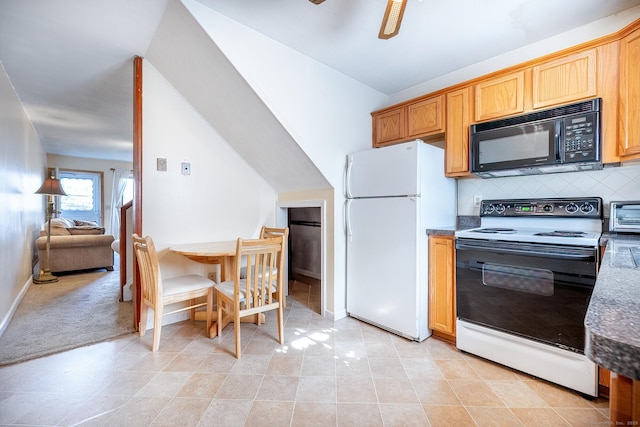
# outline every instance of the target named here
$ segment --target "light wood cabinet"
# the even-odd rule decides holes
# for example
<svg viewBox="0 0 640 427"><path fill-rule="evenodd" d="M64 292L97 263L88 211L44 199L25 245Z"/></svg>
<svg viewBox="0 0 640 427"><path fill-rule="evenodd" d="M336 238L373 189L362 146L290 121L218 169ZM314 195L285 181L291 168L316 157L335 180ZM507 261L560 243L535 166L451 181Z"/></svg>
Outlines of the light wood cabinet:
<svg viewBox="0 0 640 427"><path fill-rule="evenodd" d="M429 278L429 328L436 332L443 333L445 338L455 340L455 335L456 311L455 306L456 302L455 293L455 259L454 236L432 236L428 238Z"/></svg>
<svg viewBox="0 0 640 427"><path fill-rule="evenodd" d="M480 82L476 84L474 89L475 103L475 121L478 122L516 114L523 112L525 108L524 104L525 92L525 71L518 72Z"/></svg>
<svg viewBox="0 0 640 427"><path fill-rule="evenodd" d="M619 121L618 129L619 133L619 155L624 158L628 156L640 157L640 29L633 32L621 40L620 51L620 80L619 109L618 113Z"/></svg>
<svg viewBox="0 0 640 427"><path fill-rule="evenodd" d="M640 419L640 380L634 380L613 372L611 373L610 394L610 401L609 405L610 413L610 425L637 426Z"/></svg>
<svg viewBox="0 0 640 427"><path fill-rule="evenodd" d="M598 382L599 386L599 396L609 397L610 393L611 371L603 367L599 366L598 368L599 380Z"/></svg>
<svg viewBox="0 0 640 427"><path fill-rule="evenodd" d="M407 118L408 122L408 137L414 137L414 138L427 136L444 132L444 96L437 96L435 97L412 103L407 106L408 110Z"/></svg>
<svg viewBox="0 0 640 427"><path fill-rule="evenodd" d="M406 134L406 121L405 116L406 108L400 107L382 113L373 115L373 146L376 147L387 145L396 142L402 141Z"/></svg>
<svg viewBox="0 0 640 427"><path fill-rule="evenodd" d="M542 63L533 67L533 109L568 103L578 100L596 96L596 48Z"/></svg>
<svg viewBox="0 0 640 427"><path fill-rule="evenodd" d="M407 141L413 139L428 138L434 135L441 135L444 131L444 112L445 108L443 95L403 103L395 108L383 110L372 113L373 125L373 146L378 147Z"/></svg>
<svg viewBox="0 0 640 427"><path fill-rule="evenodd" d="M469 170L469 128L472 108L471 99L471 87L465 87L446 94L446 101L447 109L445 131L445 175L452 177L470 175Z"/></svg>

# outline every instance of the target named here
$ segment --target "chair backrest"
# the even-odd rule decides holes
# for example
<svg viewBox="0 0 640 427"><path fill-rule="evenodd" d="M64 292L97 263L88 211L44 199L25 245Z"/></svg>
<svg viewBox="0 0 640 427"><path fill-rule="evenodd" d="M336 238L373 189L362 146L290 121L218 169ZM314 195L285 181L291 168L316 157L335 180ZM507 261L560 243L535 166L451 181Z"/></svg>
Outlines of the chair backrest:
<svg viewBox="0 0 640 427"><path fill-rule="evenodd" d="M277 228L262 226L260 234L260 238L266 238L273 237L284 236L284 243L286 246L289 231L288 227L282 228Z"/></svg>
<svg viewBox="0 0 640 427"><path fill-rule="evenodd" d="M288 239L289 229L288 227L282 228L277 228L262 226L260 234L260 238L270 238L282 236L283 238L283 248L279 256L282 259L278 259L278 264L279 266L282 260L283 263L284 256L288 256L286 254ZM284 277L284 270L282 269L277 270L283 275L282 280Z"/></svg>
<svg viewBox="0 0 640 427"><path fill-rule="evenodd" d="M162 305L162 287L156 250L152 238L148 236L141 237L134 233L132 235L132 241L140 273L141 287L141 300L154 308L158 302Z"/></svg>
<svg viewBox="0 0 640 427"><path fill-rule="evenodd" d="M283 268L283 258L281 254L284 247L284 235L260 239L246 239L238 238L236 249L236 278L234 291L237 297L242 291L246 297L246 309L250 309L273 303L273 292L282 290L282 276L280 272ZM240 266L246 263L246 278L240 281Z"/></svg>

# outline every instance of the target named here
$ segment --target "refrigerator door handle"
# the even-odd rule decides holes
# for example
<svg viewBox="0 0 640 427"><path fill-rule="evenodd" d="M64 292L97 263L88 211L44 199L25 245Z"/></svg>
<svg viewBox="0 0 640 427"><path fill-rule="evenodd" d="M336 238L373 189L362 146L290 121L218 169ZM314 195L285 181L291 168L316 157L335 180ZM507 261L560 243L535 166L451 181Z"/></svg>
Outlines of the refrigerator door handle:
<svg viewBox="0 0 640 427"><path fill-rule="evenodd" d="M347 199L345 203L344 216L345 229L346 235L349 241L353 240L352 239L352 230L350 222L350 214L351 214L350 210L352 199Z"/></svg>
<svg viewBox="0 0 640 427"><path fill-rule="evenodd" d="M347 198L352 198L351 189L350 190L351 176L351 172L353 165L353 158L350 154L347 157L347 164L344 177L345 177L345 181L344 183L345 189L345 193Z"/></svg>

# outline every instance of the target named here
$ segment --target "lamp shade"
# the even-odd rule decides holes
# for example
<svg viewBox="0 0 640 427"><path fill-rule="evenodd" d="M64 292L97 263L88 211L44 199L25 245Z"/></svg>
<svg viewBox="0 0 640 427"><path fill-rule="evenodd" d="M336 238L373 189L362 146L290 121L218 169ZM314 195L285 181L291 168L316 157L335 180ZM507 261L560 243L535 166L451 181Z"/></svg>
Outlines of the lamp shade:
<svg viewBox="0 0 640 427"><path fill-rule="evenodd" d="M68 196L62 187L59 179L53 178L49 177L51 178L47 178L40 188L34 194L57 195Z"/></svg>

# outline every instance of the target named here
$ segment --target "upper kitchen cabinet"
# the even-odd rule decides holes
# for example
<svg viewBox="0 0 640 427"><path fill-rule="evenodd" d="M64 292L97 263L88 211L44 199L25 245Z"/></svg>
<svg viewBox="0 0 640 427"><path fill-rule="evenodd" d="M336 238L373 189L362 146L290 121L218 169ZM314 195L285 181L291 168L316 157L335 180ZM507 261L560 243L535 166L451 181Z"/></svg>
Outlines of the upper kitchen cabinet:
<svg viewBox="0 0 640 427"><path fill-rule="evenodd" d="M438 96L408 104L408 137L415 138L428 136L444 132L443 121L444 123L444 96Z"/></svg>
<svg viewBox="0 0 640 427"><path fill-rule="evenodd" d="M471 119L472 104L471 95L471 87L465 87L446 94L447 112L446 116L445 137L445 175L451 177L470 176L469 161L469 127Z"/></svg>
<svg viewBox="0 0 640 427"><path fill-rule="evenodd" d="M532 84L533 94L533 108L535 109L573 102L579 100L597 96L596 81L596 50L595 48L557 59L548 61L534 66L532 70L533 74Z"/></svg>
<svg viewBox="0 0 640 427"><path fill-rule="evenodd" d="M479 82L474 88L475 102L475 121L478 122L516 114L524 112L525 106L524 102L525 96L525 71L518 72Z"/></svg>
<svg viewBox="0 0 640 427"><path fill-rule="evenodd" d="M625 160L633 158L640 158L640 29L637 29L622 39L620 46L620 83L618 120L619 142L619 154Z"/></svg>
<svg viewBox="0 0 640 427"><path fill-rule="evenodd" d="M373 146L378 147L394 143L403 141L406 135L406 107L398 107L390 110L386 110L380 113L372 113L373 121Z"/></svg>
<svg viewBox="0 0 640 427"><path fill-rule="evenodd" d="M423 98L405 103L390 109L382 110L372 113L373 123L373 146L378 147L406 141L411 139L425 138L444 133L444 95L427 98Z"/></svg>

